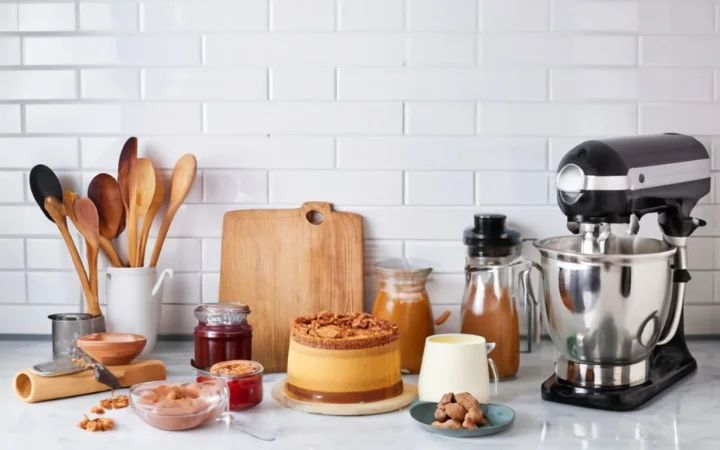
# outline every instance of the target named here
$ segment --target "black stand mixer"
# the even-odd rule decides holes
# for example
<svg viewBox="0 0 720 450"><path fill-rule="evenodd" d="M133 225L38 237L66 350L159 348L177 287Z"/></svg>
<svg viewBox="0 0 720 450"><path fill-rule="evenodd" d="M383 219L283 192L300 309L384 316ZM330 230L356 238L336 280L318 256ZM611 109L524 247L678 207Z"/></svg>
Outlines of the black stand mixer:
<svg viewBox="0 0 720 450"><path fill-rule="evenodd" d="M707 150L694 138L677 133L586 141L568 152L560 162L557 177L558 205L567 218L569 230L575 235L539 240L535 244L541 254L543 312L548 330L560 354L553 375L542 384L543 400L607 410L626 411L639 407L698 368L685 343L683 312L685 286L688 281L686 240L704 221L689 216L698 201L710 191L710 160ZM663 241L636 236L640 217L657 212ZM613 224L630 224L626 236L612 234Z"/></svg>

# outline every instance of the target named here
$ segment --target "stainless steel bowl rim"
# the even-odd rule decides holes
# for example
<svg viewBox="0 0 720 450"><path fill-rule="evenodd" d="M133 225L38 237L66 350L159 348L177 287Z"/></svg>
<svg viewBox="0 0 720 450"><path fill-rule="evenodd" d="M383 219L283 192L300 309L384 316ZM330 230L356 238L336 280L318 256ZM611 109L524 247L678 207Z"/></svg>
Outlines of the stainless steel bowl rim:
<svg viewBox="0 0 720 450"><path fill-rule="evenodd" d="M661 260L671 258L677 251L676 247L666 242L651 238L641 237L632 237L630 238L654 241L666 247L668 249L659 252L639 253L633 254L627 253L623 254L615 253L604 254L596 253L586 253L564 250L559 250L548 245L552 241L578 240L579 236L573 236L557 236L534 241L533 244L543 255L555 259L565 259L570 258L592 262L618 262L646 260Z"/></svg>

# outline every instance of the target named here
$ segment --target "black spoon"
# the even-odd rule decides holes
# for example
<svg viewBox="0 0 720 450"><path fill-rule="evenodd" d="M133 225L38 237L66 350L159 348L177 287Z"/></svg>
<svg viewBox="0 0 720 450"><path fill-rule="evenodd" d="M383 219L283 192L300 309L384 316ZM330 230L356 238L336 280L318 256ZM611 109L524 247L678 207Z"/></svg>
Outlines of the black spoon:
<svg viewBox="0 0 720 450"><path fill-rule="evenodd" d="M62 187L58 178L54 172L47 166L40 164L33 167L30 172L29 179L30 189L35 200L47 218L51 221L54 221L45 208L45 198L51 196L56 197L61 204L63 200L63 194Z"/></svg>

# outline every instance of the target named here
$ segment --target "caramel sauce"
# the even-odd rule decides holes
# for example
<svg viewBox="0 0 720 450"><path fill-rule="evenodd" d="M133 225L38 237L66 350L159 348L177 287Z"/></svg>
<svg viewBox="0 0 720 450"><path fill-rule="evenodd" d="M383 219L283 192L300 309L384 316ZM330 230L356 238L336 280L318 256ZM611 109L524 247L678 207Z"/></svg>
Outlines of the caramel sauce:
<svg viewBox="0 0 720 450"><path fill-rule="evenodd" d="M401 395L404 387L402 380L395 384L395 385L383 388L361 392L324 392L305 389L295 386L290 383L286 383L286 390L290 397L299 400L325 403L346 404L380 401Z"/></svg>
<svg viewBox="0 0 720 450"><path fill-rule="evenodd" d="M381 280L372 312L373 315L387 320L397 325L400 332L399 341L401 360L401 367L412 374L416 374L420 371L426 338L434 334L433 314L430 306L429 297L424 287L420 288L416 286L392 286Z"/></svg>
<svg viewBox="0 0 720 450"><path fill-rule="evenodd" d="M485 287L484 297L480 306L474 310L472 305L463 308L461 320L461 332L485 337L487 342L496 344L495 349L487 356L493 359L497 367L499 378L504 379L513 377L518 373L520 358L520 346L519 321L516 307L508 287L503 288L500 298L495 294L494 287L490 284ZM475 293L471 291L472 299Z"/></svg>

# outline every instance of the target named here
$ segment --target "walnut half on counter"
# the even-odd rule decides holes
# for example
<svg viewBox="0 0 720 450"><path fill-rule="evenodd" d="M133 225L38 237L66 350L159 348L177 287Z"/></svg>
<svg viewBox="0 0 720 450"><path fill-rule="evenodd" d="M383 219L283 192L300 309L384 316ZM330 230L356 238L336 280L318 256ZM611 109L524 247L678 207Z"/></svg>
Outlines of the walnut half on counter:
<svg viewBox="0 0 720 450"><path fill-rule="evenodd" d="M452 429L476 429L488 423L483 414L482 410L478 401L468 393L463 393L457 394L449 393L444 395L438 404L434 415L435 421L430 425L437 428Z"/></svg>

